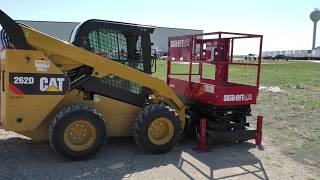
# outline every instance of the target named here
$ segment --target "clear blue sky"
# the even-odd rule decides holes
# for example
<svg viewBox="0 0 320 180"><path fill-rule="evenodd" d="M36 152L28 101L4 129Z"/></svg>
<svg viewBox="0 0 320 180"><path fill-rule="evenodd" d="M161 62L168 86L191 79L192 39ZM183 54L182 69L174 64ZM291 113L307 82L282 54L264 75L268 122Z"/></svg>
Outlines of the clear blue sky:
<svg viewBox="0 0 320 180"><path fill-rule="evenodd" d="M79 22L93 18L138 23L159 26L200 29L207 31L230 31L261 34L265 37L263 50L311 49L311 45L313 24L309 17L310 12L316 7L320 7L320 0L218 0L206 0L202 1L198 0L159 0L155 1L141 0L115 0L111 1L105 0L54 0L50 1L40 0L1 0L1 9L13 18L21 20L69 21L74 21ZM317 46L320 46L320 22L319 24L317 42Z"/></svg>

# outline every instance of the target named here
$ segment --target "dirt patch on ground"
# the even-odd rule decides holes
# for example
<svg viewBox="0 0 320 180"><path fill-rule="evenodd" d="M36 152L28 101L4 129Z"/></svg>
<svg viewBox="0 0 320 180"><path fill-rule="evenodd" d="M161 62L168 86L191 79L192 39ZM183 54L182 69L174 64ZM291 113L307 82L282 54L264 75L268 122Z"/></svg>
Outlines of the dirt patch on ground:
<svg viewBox="0 0 320 180"><path fill-rule="evenodd" d="M289 86L282 88L282 92L273 92L262 90L258 99L258 105L252 107L255 114L261 112L264 116L264 128L266 137L269 142L275 145L285 154L297 161L301 163L314 166L320 169L320 123L319 119L320 115L320 90L315 88L305 87L300 86L292 87Z"/></svg>

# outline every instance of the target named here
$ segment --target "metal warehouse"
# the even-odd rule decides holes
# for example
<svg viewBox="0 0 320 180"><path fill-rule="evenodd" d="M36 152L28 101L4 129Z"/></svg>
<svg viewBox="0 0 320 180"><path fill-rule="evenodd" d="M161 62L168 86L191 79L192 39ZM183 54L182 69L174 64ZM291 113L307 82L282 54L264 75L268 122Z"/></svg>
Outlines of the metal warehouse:
<svg viewBox="0 0 320 180"><path fill-rule="evenodd" d="M37 30L45 33L56 38L66 41L69 41L70 36L73 30L76 26L80 24L79 22L66 22L44 21L36 21L20 20L16 20L19 22L27 25L32 27ZM162 27L157 27L154 32L151 36L151 42L153 42L154 43L153 48L157 50L159 52L167 52L168 44L167 44L169 35L170 36L175 36L193 34L199 34L203 33L203 30L187 29L178 28Z"/></svg>

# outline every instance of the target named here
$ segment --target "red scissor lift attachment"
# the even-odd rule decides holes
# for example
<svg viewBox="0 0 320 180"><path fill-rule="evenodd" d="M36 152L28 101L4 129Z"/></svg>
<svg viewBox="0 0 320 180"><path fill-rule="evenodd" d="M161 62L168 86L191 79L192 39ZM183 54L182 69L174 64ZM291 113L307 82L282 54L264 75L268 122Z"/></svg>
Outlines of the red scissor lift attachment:
<svg viewBox="0 0 320 180"><path fill-rule="evenodd" d="M262 42L263 36L261 35L221 32L208 33L182 36L169 37L168 46L167 79L167 83L176 93L180 97L184 100L188 107L187 114L189 118L187 120L186 130L188 135L193 136L199 131L198 123L199 119L207 118L207 134L215 141L219 140L228 141L243 141L255 138L257 134L257 130L249 128L249 124L246 120L246 117L251 115L251 110L250 105L255 104L259 89L260 70L261 60ZM244 63L235 61L233 54L235 42L239 39L256 39L259 43L258 61L254 63ZM233 69L229 66L245 67L249 66L256 69L256 81L252 84L240 83L229 81L230 74ZM183 69L188 66L188 73L173 72L174 67L173 64L177 64ZM215 67L211 74L204 73L204 68L211 65Z"/></svg>

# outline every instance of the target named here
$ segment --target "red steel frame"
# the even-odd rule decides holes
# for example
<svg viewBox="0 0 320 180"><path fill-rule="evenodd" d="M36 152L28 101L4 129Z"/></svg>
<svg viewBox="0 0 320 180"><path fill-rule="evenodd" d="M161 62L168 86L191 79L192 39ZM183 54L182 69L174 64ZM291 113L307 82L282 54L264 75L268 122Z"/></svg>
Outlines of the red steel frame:
<svg viewBox="0 0 320 180"><path fill-rule="evenodd" d="M214 32L212 33L207 33L181 36L169 37L168 46L167 77L167 84L180 96L186 97L190 99L217 106L227 106L238 105L255 104L259 89L262 49L263 35L225 32ZM251 63L245 63L233 62L234 40L239 39L244 39L246 38L259 38L260 44L259 48L258 63L255 64ZM230 64L235 65L240 65L257 66L256 85L251 85L228 82L228 72ZM189 73L171 73L172 61L181 61L189 64ZM204 78L202 75L202 68L205 63L210 64L214 64L216 68L215 80ZM203 48L204 44L215 48L213 56L214 57L212 61L208 61L208 56L210 52ZM193 63L198 63L199 65L198 73L192 73L192 67ZM188 76L188 80L183 80L174 78L175 75L181 75ZM192 82L192 76L200 76L200 82ZM203 37L213 36L219 36L216 38L206 39ZM200 52L197 52L197 45Z"/></svg>

